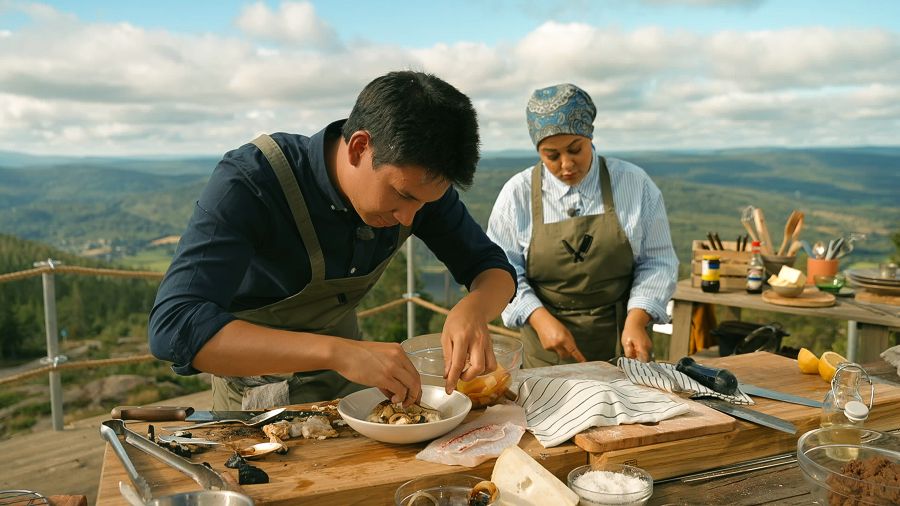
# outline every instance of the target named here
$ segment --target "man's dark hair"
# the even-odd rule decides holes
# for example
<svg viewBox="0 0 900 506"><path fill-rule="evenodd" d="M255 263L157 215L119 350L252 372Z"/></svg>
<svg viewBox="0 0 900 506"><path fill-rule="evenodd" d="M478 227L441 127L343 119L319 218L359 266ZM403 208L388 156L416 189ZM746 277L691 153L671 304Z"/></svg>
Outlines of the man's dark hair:
<svg viewBox="0 0 900 506"><path fill-rule="evenodd" d="M375 79L362 90L342 130L343 138L348 141L354 132L364 130L370 134L373 150L373 164L375 168L383 164L422 166L430 176L441 178L462 189L471 186L479 156L479 138L476 114L469 98L451 85L433 75L410 71L396 71Z"/></svg>

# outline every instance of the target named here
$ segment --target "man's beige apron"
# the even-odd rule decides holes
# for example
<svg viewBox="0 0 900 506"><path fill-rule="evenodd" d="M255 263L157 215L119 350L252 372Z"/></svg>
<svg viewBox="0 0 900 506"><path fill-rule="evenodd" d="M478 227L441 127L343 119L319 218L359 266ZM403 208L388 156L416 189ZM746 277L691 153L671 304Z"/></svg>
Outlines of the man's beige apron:
<svg viewBox="0 0 900 506"><path fill-rule="evenodd" d="M634 262L631 246L619 222L615 209L609 173L603 157L599 157L599 177L604 208L604 214L572 217L556 223L544 224L542 197L542 165L539 161L533 169L531 194L532 212L532 236L526 266L526 276L535 293L546 309L570 330L579 349L589 361L611 359L621 350L620 337L624 325L627 303L632 282ZM544 349L534 328L526 323L520 335L524 345L526 368L571 363L573 359L561 359L556 352Z"/></svg>
<svg viewBox="0 0 900 506"><path fill-rule="evenodd" d="M299 185L280 147L267 135L263 134L253 141L266 157L275 172L289 205L297 228L309 256L312 274L310 282L300 292L285 299L260 308L234 313L239 319L267 327L342 337L356 340L360 339L355 308L366 293L370 290L389 264L393 254L366 276L330 279L325 280L325 260ZM213 377L213 409L221 410L260 409L283 405L330 400L362 388L329 369L291 374L248 377ZM409 227L401 227L394 255L409 235ZM297 346L303 346L303 342L298 339ZM253 335L247 335L247 339L253 340Z"/></svg>

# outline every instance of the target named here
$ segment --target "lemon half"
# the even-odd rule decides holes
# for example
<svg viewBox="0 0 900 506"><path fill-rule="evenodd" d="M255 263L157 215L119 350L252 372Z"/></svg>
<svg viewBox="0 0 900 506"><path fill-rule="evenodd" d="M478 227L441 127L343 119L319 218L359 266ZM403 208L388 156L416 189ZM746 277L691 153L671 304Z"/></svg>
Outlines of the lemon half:
<svg viewBox="0 0 900 506"><path fill-rule="evenodd" d="M818 369L819 375L826 381L830 383L836 371L836 367L842 362L846 362L848 360L839 354L831 351L825 351L819 359L818 364Z"/></svg>
<svg viewBox="0 0 900 506"><path fill-rule="evenodd" d="M817 358L815 354L806 348L801 348L797 359L799 368L803 374L818 374L819 370L819 358Z"/></svg>

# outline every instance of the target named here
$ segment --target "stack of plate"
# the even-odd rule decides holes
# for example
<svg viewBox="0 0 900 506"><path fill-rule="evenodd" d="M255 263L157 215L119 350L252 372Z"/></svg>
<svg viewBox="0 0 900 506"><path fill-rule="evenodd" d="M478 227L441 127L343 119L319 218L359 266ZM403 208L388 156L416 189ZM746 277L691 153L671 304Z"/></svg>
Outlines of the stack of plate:
<svg viewBox="0 0 900 506"><path fill-rule="evenodd" d="M885 295L900 295L900 279L896 278L889 278L881 277L878 269L851 269L846 272L849 279L855 287L863 288L867 291Z"/></svg>

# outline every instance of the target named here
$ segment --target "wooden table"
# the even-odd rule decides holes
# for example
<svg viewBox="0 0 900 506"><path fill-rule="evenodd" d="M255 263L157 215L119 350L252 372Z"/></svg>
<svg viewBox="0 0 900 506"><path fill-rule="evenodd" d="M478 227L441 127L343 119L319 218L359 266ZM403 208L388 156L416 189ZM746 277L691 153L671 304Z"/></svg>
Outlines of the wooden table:
<svg viewBox="0 0 900 506"><path fill-rule="evenodd" d="M242 487L258 504L277 505L309 504L342 506L357 505L393 505L393 494L400 485L414 477L437 475L469 474L489 479L496 459L492 459L474 468L442 465L416 460L415 456L427 443L397 445L381 443L362 436L346 426L340 429L340 437L323 440L290 439L285 441L290 450L285 456L271 455L251 463L265 471L270 476L270 483ZM201 489L190 478L128 444L123 444L138 472L149 481L154 498L175 493ZM587 463L587 454L571 441L550 449L544 448L527 431L518 445L564 481L569 470ZM102 465L97 506L124 506L128 505L118 490L118 481L129 482L128 475L108 444ZM196 462L208 462L217 472L231 474L236 479L236 472L223 466L230 454L230 450L220 449L197 454L192 460ZM146 434L147 422L128 422L128 428L142 435ZM158 427L183 425L184 421L153 424ZM467 419L475 418L484 409L473 411ZM203 437L203 432L196 430L193 437ZM294 406L301 409L307 406Z"/></svg>
<svg viewBox="0 0 900 506"><path fill-rule="evenodd" d="M733 469L727 468L657 481L654 485L654 493L649 502L649 506L668 505L719 504L727 504L735 506L769 504L788 505L813 504L813 498L796 460L795 448L791 451L775 457ZM900 380L895 367L880 359L876 362L863 364L870 375L900 388ZM895 424L894 429L900 428Z"/></svg>
<svg viewBox="0 0 900 506"><path fill-rule="evenodd" d="M838 296L835 306L819 308L805 308L776 305L764 302L759 294L749 294L744 291L727 291L716 293L705 293L699 288L692 287L690 278L678 282L673 298L673 328L668 353L669 360L676 360L688 354L692 311L696 305L706 303L728 307L731 311L729 318L740 319L740 310L744 308L783 313L851 321L851 328L858 328L858 343L852 332L848 332L848 359L857 362L871 362L877 360L881 351L889 346L889 331L900 329L900 308L890 305L853 301ZM888 316L881 312L887 312L895 316Z"/></svg>
<svg viewBox="0 0 900 506"><path fill-rule="evenodd" d="M490 477L495 460L490 460L473 469L416 461L414 456L426 444L404 445L383 444L358 435L345 427L340 438L324 440L287 440L290 450L287 455L268 457L257 465L269 473L272 482L265 485L246 486L244 490L260 504L295 504L301 500L305 503L331 505L392 504L391 495L400 484L416 476L429 475L471 474ZM570 441L554 448L545 449L527 432L519 445L564 482L569 470L588 462L630 463L646 469L657 481L707 471L745 461L795 451L797 439L805 431L818 427L820 409L757 398L753 409L790 420L797 426L798 434L792 435L738 420L732 430L629 448L589 454ZM651 504L719 504L808 503L812 500L798 470L794 469L790 478L774 473L783 467L694 482L677 480L655 486ZM769 353L760 352L721 358L697 358L704 364L732 369L742 381L811 398L822 398L829 385L816 375L801 375L795 361ZM200 488L185 476L137 450L125 445L135 465L153 486L154 497ZM886 430L900 428L900 385L876 384L876 402L866 426L873 429ZM117 487L119 480L128 480L116 456L107 447L101 474L97 505L125 505ZM229 452L215 451L198 455L194 460L208 462L218 471L233 472L222 467ZM128 426L140 434L146 431L146 423L133 423Z"/></svg>

